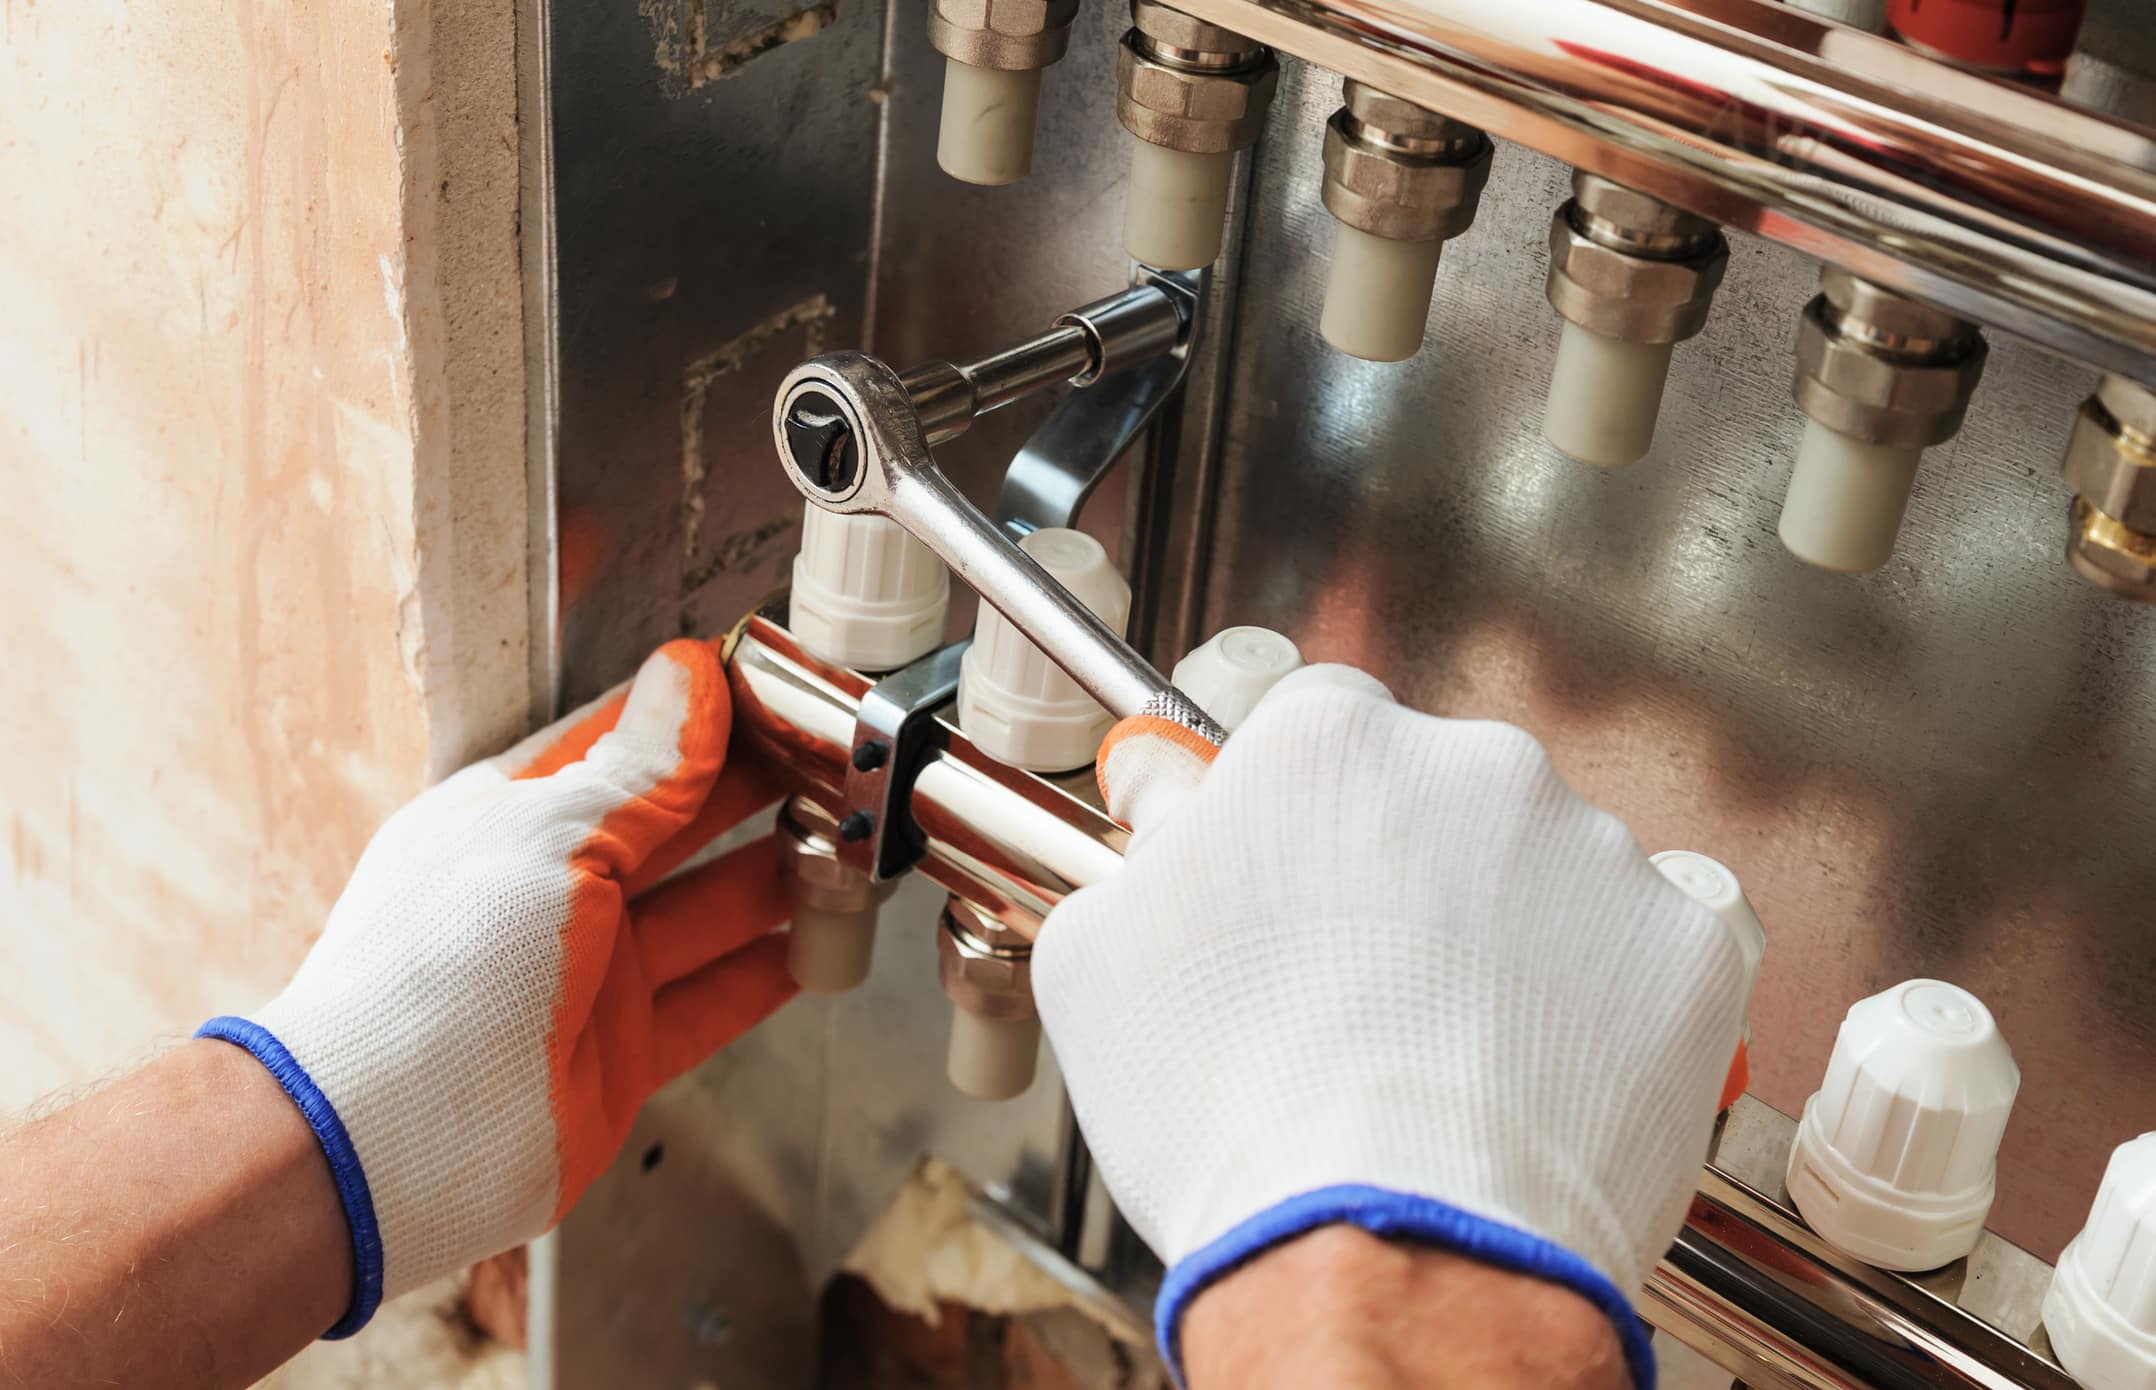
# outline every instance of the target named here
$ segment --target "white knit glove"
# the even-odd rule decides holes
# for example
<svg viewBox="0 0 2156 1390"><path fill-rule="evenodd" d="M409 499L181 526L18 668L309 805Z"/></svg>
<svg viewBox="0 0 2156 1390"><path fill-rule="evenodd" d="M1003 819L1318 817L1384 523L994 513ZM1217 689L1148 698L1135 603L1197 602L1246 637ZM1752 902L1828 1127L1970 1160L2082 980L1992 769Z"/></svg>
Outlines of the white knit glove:
<svg viewBox="0 0 2156 1390"><path fill-rule="evenodd" d="M1047 921L1033 954L1035 998L1104 1182L1138 1232L1170 1267L1155 1312L1165 1355L1179 1368L1178 1321L1204 1287L1276 1243L1337 1221L1451 1250L1572 1287L1609 1314L1641 1390L1653 1384L1653 1358L1627 1300L1678 1231L1705 1154L1718 1092L1739 1034L1745 968L1724 924L1655 871L1623 824L1572 793L1531 735L1506 724L1435 719L1397 706L1374 680L1341 667L1314 667L1287 678L1230 740L1200 784L1141 830L1121 874L1069 897ZM1102 764L1113 804L1117 767L1135 750L1124 776L1187 768L1192 755L1169 727L1148 759L1144 728L1125 721Z"/></svg>
<svg viewBox="0 0 2156 1390"><path fill-rule="evenodd" d="M462 770L400 810L377 832L307 959L284 992L248 1018L218 1017L197 1033L245 1047L274 1074L311 1123L328 1159L352 1236L354 1299L328 1336L347 1336L366 1323L380 1301L544 1232L611 1161L647 1095L752 1025L793 995L782 939L767 934L788 915L771 841L761 840L654 887L714 835L776 799L757 767L727 767L731 699L718 653L704 642L671 642L648 661L625 696L618 691L494 760Z"/></svg>

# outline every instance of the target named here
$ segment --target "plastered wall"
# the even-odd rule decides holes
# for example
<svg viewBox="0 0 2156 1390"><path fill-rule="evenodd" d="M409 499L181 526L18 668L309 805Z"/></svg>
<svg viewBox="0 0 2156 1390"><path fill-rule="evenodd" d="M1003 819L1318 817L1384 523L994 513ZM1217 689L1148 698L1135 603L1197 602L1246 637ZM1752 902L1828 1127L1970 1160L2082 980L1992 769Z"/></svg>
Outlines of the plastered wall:
<svg viewBox="0 0 2156 1390"><path fill-rule="evenodd" d="M0 1073L0 1115L108 1073L213 1014L259 1004L300 960L374 825L430 779L519 733L529 716L522 358L516 215L517 138L512 0L240 1L162 7L108 0L0 0L0 414ZM358 1362L335 1368L291 1384L342 1384Z"/></svg>

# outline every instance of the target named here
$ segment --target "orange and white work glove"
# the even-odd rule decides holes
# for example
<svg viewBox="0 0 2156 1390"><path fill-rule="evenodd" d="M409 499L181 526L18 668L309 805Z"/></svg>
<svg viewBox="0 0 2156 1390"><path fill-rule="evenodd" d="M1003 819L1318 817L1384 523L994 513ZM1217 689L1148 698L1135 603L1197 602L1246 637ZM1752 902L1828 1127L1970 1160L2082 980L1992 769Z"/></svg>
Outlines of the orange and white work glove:
<svg viewBox="0 0 2156 1390"><path fill-rule="evenodd" d="M1573 793L1529 734L1506 724L1433 718L1398 706L1375 680L1342 667L1311 667L1285 678L1206 767L1205 751L1161 721L1127 721L1112 734L1101 765L1109 801L1137 830L1121 872L1066 899L1047 920L1033 950L1034 994L1088 1144L1119 1207L1170 1268L1155 1307L1163 1350L1176 1367L1182 1314L1208 1285L1274 1246L1325 1224L1350 1223L1384 1237L1436 1246L1569 1287L1606 1312L1641 1390L1652 1384L1653 1359L1628 1302L1676 1233L1693 1191L1743 1007L1744 960L1722 921L1663 878L1621 823Z"/></svg>
<svg viewBox="0 0 2156 1390"><path fill-rule="evenodd" d="M611 1161L648 1095L763 1019L794 993L777 927L789 914L771 841L762 839L664 883L659 882L713 837L777 798L753 766L728 767L731 697L718 651L705 642L675 641L649 658L631 685L492 760L464 769L396 812L375 835L310 954L283 993L248 1017L215 1018L197 1033L245 1047L273 1073L310 1122L327 1156L352 1234L354 1298L328 1336L347 1336L366 1323L381 1301L549 1230Z"/></svg>

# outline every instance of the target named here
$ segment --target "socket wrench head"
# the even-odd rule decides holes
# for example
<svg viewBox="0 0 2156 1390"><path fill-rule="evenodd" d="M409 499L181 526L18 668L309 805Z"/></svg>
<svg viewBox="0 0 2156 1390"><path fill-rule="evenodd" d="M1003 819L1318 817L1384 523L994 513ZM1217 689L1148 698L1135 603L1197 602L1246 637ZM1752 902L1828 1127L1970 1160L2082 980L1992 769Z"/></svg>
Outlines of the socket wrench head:
<svg viewBox="0 0 2156 1390"><path fill-rule="evenodd" d="M894 455L909 452L924 459L930 455L913 403L898 374L878 360L856 351L819 355L792 370L780 385L773 419L774 445L790 479L804 496L824 509L845 514L868 512L888 514Z"/></svg>

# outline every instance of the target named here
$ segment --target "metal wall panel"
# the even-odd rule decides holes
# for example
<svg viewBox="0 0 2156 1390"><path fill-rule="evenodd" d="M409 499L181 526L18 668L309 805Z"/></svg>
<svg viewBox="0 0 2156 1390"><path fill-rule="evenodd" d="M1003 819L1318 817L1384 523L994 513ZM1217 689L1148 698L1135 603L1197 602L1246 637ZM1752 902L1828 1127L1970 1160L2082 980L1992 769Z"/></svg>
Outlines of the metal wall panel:
<svg viewBox="0 0 2156 1390"><path fill-rule="evenodd" d="M1333 227L1319 202L1321 122L1339 103L1335 78L1292 64L1261 148L1217 517L1209 626L1256 622L1292 633L1310 656L1366 665L1413 705L1444 714L1514 720L1543 738L1567 779L1627 821L1648 849L1694 847L1736 869L1766 921L1770 943L1753 1015L1754 1092L1792 1114L1817 1083L1846 1005L1902 978L1934 974L1970 987L1993 1007L2024 1071L2003 1159L1994 1228L2050 1258L2080 1224L2109 1149L2156 1119L2156 614L2104 596L2073 578L2062 558L2067 493L2056 477L2059 448L2092 375L1993 336L1993 355L1960 437L1927 454L1895 561L1874 576L1835 576L1801 565L1778 544L1775 518L1803 419L1789 397L1797 311L1814 292L1815 264L1751 238L1733 236L1731 264L1706 333L1678 349L1655 451L1630 469L1602 471L1568 460L1541 441L1538 421L1561 322L1543 297L1548 216L1567 195L1568 170L1515 146L1500 146L1475 228L1446 248L1425 351L1407 364L1366 364L1330 351L1315 333Z"/></svg>

